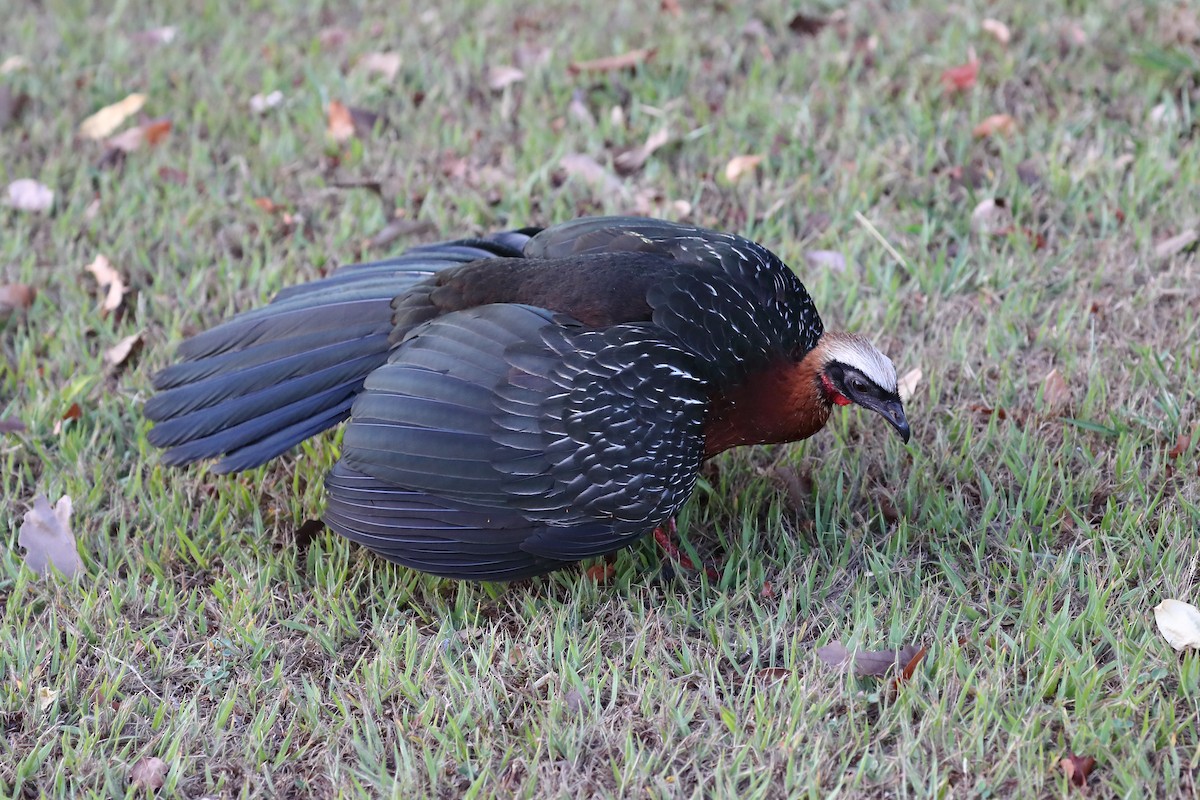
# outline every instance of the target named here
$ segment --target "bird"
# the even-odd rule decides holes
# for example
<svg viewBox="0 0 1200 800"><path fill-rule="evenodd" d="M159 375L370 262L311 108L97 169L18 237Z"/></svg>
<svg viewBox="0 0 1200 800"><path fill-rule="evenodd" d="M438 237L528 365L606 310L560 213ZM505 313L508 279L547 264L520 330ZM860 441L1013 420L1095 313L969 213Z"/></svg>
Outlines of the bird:
<svg viewBox="0 0 1200 800"><path fill-rule="evenodd" d="M341 267L326 277L282 290L266 306L243 312L180 343L174 362L152 376L155 393L144 405L149 441L173 467L214 458L218 474L253 469L347 419L339 459L326 476L324 521L332 530L394 562L448 579L508 581L537 576L592 557L610 555L672 521L692 493L703 462L733 447L801 441L823 429L835 406L856 405L880 414L907 444L910 433L892 361L859 334L825 330L813 300L796 273L765 246L734 234L648 217L583 217L543 228L531 227L413 247L390 259Z"/></svg>

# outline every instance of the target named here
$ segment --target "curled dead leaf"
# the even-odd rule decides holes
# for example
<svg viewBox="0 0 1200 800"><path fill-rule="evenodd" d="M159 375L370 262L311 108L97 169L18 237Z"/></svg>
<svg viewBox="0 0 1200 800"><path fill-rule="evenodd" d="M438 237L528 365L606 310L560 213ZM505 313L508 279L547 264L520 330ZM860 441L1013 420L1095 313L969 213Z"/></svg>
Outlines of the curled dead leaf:
<svg viewBox="0 0 1200 800"><path fill-rule="evenodd" d="M973 130L973 136L980 139L998 135L1007 137L1015 133L1017 129L1016 120L1009 114L996 114L983 119Z"/></svg>
<svg viewBox="0 0 1200 800"><path fill-rule="evenodd" d="M1012 214L1004 198L986 198L979 203L972 212L971 221L971 226L973 230L982 235L1005 235L1012 231L1014 222Z"/></svg>
<svg viewBox="0 0 1200 800"><path fill-rule="evenodd" d="M131 116L137 113L144 105L147 99L145 94L133 93L116 103L102 108L84 120L80 126L80 135L87 139L96 140L104 139L113 133Z"/></svg>
<svg viewBox="0 0 1200 800"><path fill-rule="evenodd" d="M393 82L402 64L402 55L395 52L373 52L365 55L357 62L356 68L368 73L381 75L387 82Z"/></svg>
<svg viewBox="0 0 1200 800"><path fill-rule="evenodd" d="M146 790L158 790L164 785L168 766L162 759L152 756L144 757L134 764L130 772L129 779L131 785Z"/></svg>
<svg viewBox="0 0 1200 800"><path fill-rule="evenodd" d="M614 165L619 173L628 175L640 170L652 154L670 141L670 131L664 126L651 134L643 145L621 153L614 157Z"/></svg>
<svg viewBox="0 0 1200 800"><path fill-rule="evenodd" d="M924 655L926 649L912 644L896 650L862 651L850 651L838 640L817 649L817 657L829 666L847 668L851 667L858 677L880 677L895 669L899 673L912 665L913 669Z"/></svg>
<svg viewBox="0 0 1200 800"><path fill-rule="evenodd" d="M1051 414L1060 414L1065 412L1071 403L1071 391L1066 381L1056 369L1052 369L1046 376L1043 382L1042 402L1044 410Z"/></svg>
<svg viewBox="0 0 1200 800"><path fill-rule="evenodd" d="M70 518L72 511L72 502L69 496L63 495L52 509L45 495L38 494L34 499L32 508L25 514L18 535L18 544L26 550L23 561L36 573L41 576L48 575L52 566L69 578L82 571L83 565L79 556L74 535L70 529Z"/></svg>
<svg viewBox="0 0 1200 800"><path fill-rule="evenodd" d="M130 153L139 149L144 145L154 146L160 143L171 130L172 124L168 118L160 118L128 129L110 138L105 142L108 148L125 153Z"/></svg>
<svg viewBox="0 0 1200 800"><path fill-rule="evenodd" d="M9 284L0 286L0 323L4 322L16 311L22 311L31 307L36 298L37 291L32 287L24 284Z"/></svg>
<svg viewBox="0 0 1200 800"><path fill-rule="evenodd" d="M106 364L114 368L122 366L133 354L140 350L143 345L143 334L140 332L123 338L115 345L104 352L103 359Z"/></svg>
<svg viewBox="0 0 1200 800"><path fill-rule="evenodd" d="M101 305L102 316L106 316L120 307L127 289L123 279L104 255L98 254L92 263L85 268L93 274L104 296Z"/></svg>
<svg viewBox="0 0 1200 800"><path fill-rule="evenodd" d="M344 143L355 135L355 128L352 116L348 107L339 101L331 100L328 105L327 114L327 133L332 140L337 143Z"/></svg>
<svg viewBox="0 0 1200 800"><path fill-rule="evenodd" d="M38 213L48 211L53 204L54 196L54 191L34 179L25 178L15 180L7 186L5 204L21 211Z"/></svg>
<svg viewBox="0 0 1200 800"><path fill-rule="evenodd" d="M0 75L5 75L28 68L30 62L26 58L20 55L14 55L6 58L0 64Z"/></svg>
<svg viewBox="0 0 1200 800"><path fill-rule="evenodd" d="M604 72L610 72L628 69L633 69L645 62L651 61L657 51L653 49L639 49L616 55L578 62L573 62L568 65L568 72L573 75L581 73Z"/></svg>
<svg viewBox="0 0 1200 800"><path fill-rule="evenodd" d="M981 29L993 37L998 42L1003 45L1009 44L1011 40L1011 32L1008 26L1004 23L998 20L991 18L982 20Z"/></svg>
<svg viewBox="0 0 1200 800"><path fill-rule="evenodd" d="M1081 788L1085 786L1088 778L1096 763L1093 757L1083 757L1071 752L1067 757L1060 760L1060 766L1070 783L1075 786Z"/></svg>
<svg viewBox="0 0 1200 800"><path fill-rule="evenodd" d="M59 695L59 691L43 684L37 690L35 703L38 711L43 712L49 709L57 699Z"/></svg>
<svg viewBox="0 0 1200 800"><path fill-rule="evenodd" d="M525 73L520 69L513 66L501 65L495 65L488 70L487 79L488 86L494 91L501 91L506 88L525 79Z"/></svg>
<svg viewBox="0 0 1200 800"><path fill-rule="evenodd" d="M1153 609L1157 626L1160 632L1169 644L1178 652L1187 648L1200 649L1200 609L1193 605L1176 599L1165 599Z"/></svg>
<svg viewBox="0 0 1200 800"><path fill-rule="evenodd" d="M907 403L913 396L923 376L922 371L918 366L905 374L897 381L898 392L902 402Z"/></svg>
<svg viewBox="0 0 1200 800"><path fill-rule="evenodd" d="M752 174L762 162L764 157L761 155L738 155L730 159L725 168L724 173L726 179L730 182L735 182L747 175Z"/></svg>

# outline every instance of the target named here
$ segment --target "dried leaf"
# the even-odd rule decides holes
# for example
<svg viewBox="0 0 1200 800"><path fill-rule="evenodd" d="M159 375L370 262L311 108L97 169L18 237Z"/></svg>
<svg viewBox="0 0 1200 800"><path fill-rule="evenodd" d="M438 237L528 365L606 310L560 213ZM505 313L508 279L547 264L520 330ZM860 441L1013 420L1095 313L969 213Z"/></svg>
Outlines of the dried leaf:
<svg viewBox="0 0 1200 800"><path fill-rule="evenodd" d="M670 131L664 126L651 134L642 146L618 154L614 159L614 165L621 174L631 174L641 169L652 154L670 141Z"/></svg>
<svg viewBox="0 0 1200 800"><path fill-rule="evenodd" d="M973 404L968 407L971 411L982 416L995 416L1001 420L1007 419L1008 414L1004 408L1000 407L995 408L982 404Z"/></svg>
<svg viewBox="0 0 1200 800"><path fill-rule="evenodd" d="M258 114L262 114L269 110L278 106L282 103L284 96L282 92L277 89L265 95L259 93L252 96L249 101L249 106L252 112Z"/></svg>
<svg viewBox="0 0 1200 800"><path fill-rule="evenodd" d="M0 85L0 130L5 129L8 125L21 117L29 103L30 97L26 92L14 92L9 85Z"/></svg>
<svg viewBox="0 0 1200 800"><path fill-rule="evenodd" d="M989 34L998 41L1001 45L1008 45L1011 40L1011 34L1010 30L1006 24L998 20L991 18L987 18L982 21L981 26L982 30Z"/></svg>
<svg viewBox="0 0 1200 800"><path fill-rule="evenodd" d="M943 71L941 75L941 82L947 95L969 90L975 86L979 70L980 63L976 58L965 64L949 68Z"/></svg>
<svg viewBox="0 0 1200 800"><path fill-rule="evenodd" d="M752 174L763 160L764 157L760 155L739 155L732 158L727 164L724 171L725 178L731 182L735 182L746 175Z"/></svg>
<svg viewBox="0 0 1200 800"><path fill-rule="evenodd" d="M1005 235L1013 230L1013 217L1005 199L1001 198L986 198L978 204L971 214L971 226L973 230L982 235Z"/></svg>
<svg viewBox="0 0 1200 800"><path fill-rule="evenodd" d="M923 376L922 370L918 367L909 371L898 380L898 392L902 402L907 403L912 397Z"/></svg>
<svg viewBox="0 0 1200 800"><path fill-rule="evenodd" d="M32 179L24 178L13 181L7 186L6 204L18 210L38 213L48 211L53 204L54 192L46 186Z"/></svg>
<svg viewBox="0 0 1200 800"><path fill-rule="evenodd" d="M771 667L759 669L754 677L765 682L776 682L787 679L791 673L788 669L780 667Z"/></svg>
<svg viewBox="0 0 1200 800"><path fill-rule="evenodd" d="M652 59L656 51L652 49L639 49L621 54L580 62L573 62L568 66L568 70L572 75L581 73L600 72L610 72L635 68L639 65Z"/></svg>
<svg viewBox="0 0 1200 800"><path fill-rule="evenodd" d="M804 255L807 262L813 269L825 269L840 273L845 272L847 265L845 257L841 252L835 251L816 250L812 251L806 251Z"/></svg>
<svg viewBox="0 0 1200 800"><path fill-rule="evenodd" d="M119 367L134 353L142 348L144 335L140 332L123 338L114 346L106 350L103 356L103 361L111 367Z"/></svg>
<svg viewBox="0 0 1200 800"><path fill-rule="evenodd" d="M584 101L586 94L581 90L576 89L573 93L572 98L568 106L568 115L575 119L586 127L590 128L595 126L596 120Z"/></svg>
<svg viewBox="0 0 1200 800"><path fill-rule="evenodd" d="M18 544L26 550L24 561L36 573L43 576L49 573L51 565L70 578L82 570L83 565L78 553L75 538L69 527L72 504L71 497L63 495L52 509L45 495L38 494L34 499L32 508L25 514L18 535Z"/></svg>
<svg viewBox="0 0 1200 800"><path fill-rule="evenodd" d="M492 67L488 70L487 79L488 86L495 91L501 91L509 86L521 81L525 80L525 74L522 70L512 66L501 65L497 65Z"/></svg>
<svg viewBox="0 0 1200 800"><path fill-rule="evenodd" d="M1060 45L1064 49L1080 48L1087 44L1088 38L1086 33L1078 23L1074 22L1067 22L1062 27L1060 31Z"/></svg>
<svg viewBox="0 0 1200 800"><path fill-rule="evenodd" d="M5 321L17 310L24 310L30 308L36 298L36 291L33 287L23 284L0 285L0 323Z"/></svg>
<svg viewBox="0 0 1200 800"><path fill-rule="evenodd" d="M125 153L131 153L142 147L143 144L154 146L161 142L171 130L172 124L168 118L160 118L129 129L107 140L106 147Z"/></svg>
<svg viewBox="0 0 1200 800"><path fill-rule="evenodd" d="M807 15L803 13L796 13L788 23L789 30L793 33L802 36L815 36L828 24L828 20L824 18Z"/></svg>
<svg viewBox="0 0 1200 800"><path fill-rule="evenodd" d="M328 106L328 119L327 130L328 134L333 141L340 144L346 142L355 135L355 126L349 107L336 100L331 100Z"/></svg>
<svg viewBox="0 0 1200 800"><path fill-rule="evenodd" d="M1187 648L1200 649L1200 610L1193 605L1176 599L1166 599L1153 609L1158 629L1171 647L1179 652Z"/></svg>
<svg viewBox="0 0 1200 800"><path fill-rule="evenodd" d="M1159 259L1168 259L1194 245L1200 238L1196 229L1190 228L1174 236L1159 242L1154 248L1154 256Z"/></svg>
<svg viewBox="0 0 1200 800"><path fill-rule="evenodd" d="M604 584L611 580L616 574L616 564L602 563L590 567L586 570L586 574L589 579L600 584Z"/></svg>
<svg viewBox="0 0 1200 800"><path fill-rule="evenodd" d="M927 648L923 646L917 652L912 655L898 675L893 680L893 686L897 686L901 683L911 680L921 662L927 654Z"/></svg>
<svg viewBox="0 0 1200 800"><path fill-rule="evenodd" d="M49 709L57 699L59 695L59 691L44 685L37 688L35 703L38 711L43 712Z"/></svg>
<svg viewBox="0 0 1200 800"><path fill-rule="evenodd" d="M174 26L165 26L135 33L130 36L131 40L139 44L151 46L159 46L169 44L174 41L178 33L178 29Z"/></svg>
<svg viewBox="0 0 1200 800"><path fill-rule="evenodd" d="M21 420L13 418L0 418L0 434L15 433L23 432L27 429L25 425Z"/></svg>
<svg viewBox="0 0 1200 800"><path fill-rule="evenodd" d="M144 790L156 790L161 788L164 784L168 767L165 761L157 757L150 756L141 758L131 769L129 777L130 784Z"/></svg>
<svg viewBox="0 0 1200 800"><path fill-rule="evenodd" d="M851 652L837 640L817 649L817 656L826 664L836 667L847 667L852 663L855 674L860 677L872 676L877 677L883 676L893 669L904 670L911 664L915 667L914 658L919 654L923 657L925 648L909 645L897 650L863 651Z"/></svg>
<svg viewBox="0 0 1200 800"><path fill-rule="evenodd" d="M143 106L148 98L143 94L133 93L120 101L101 109L83 121L80 126L80 134L85 138L93 140L100 140L109 136L131 116L137 113Z"/></svg>
<svg viewBox="0 0 1200 800"><path fill-rule="evenodd" d="M577 178L593 186L598 191L619 193L623 188L619 179L603 166L590 156L579 154L566 154L559 162L560 166L569 176Z"/></svg>
<svg viewBox="0 0 1200 800"><path fill-rule="evenodd" d="M433 224L427 221L406 219L402 217L396 217L391 220L377 233L364 243L364 249L371 250L380 249L390 244L400 237L416 235L427 232L433 229Z"/></svg>
<svg viewBox="0 0 1200 800"><path fill-rule="evenodd" d="M1178 458L1184 454L1191 447L1191 434L1185 433L1181 433L1177 437L1173 447L1167 453L1168 457L1173 459Z"/></svg>
<svg viewBox="0 0 1200 800"><path fill-rule="evenodd" d="M104 295L101 306L102 316L106 316L120 307L127 289L123 279L120 275L111 265L108 259L103 254L98 254L92 263L85 268L92 273Z"/></svg>
<svg viewBox="0 0 1200 800"><path fill-rule="evenodd" d="M8 56L3 62L0 62L0 75L6 75L29 67L29 62L25 57L18 55Z"/></svg>
<svg viewBox="0 0 1200 800"><path fill-rule="evenodd" d="M1068 757L1060 760L1060 766L1071 784L1081 788L1085 786L1088 777L1095 765L1095 759L1091 757L1084 757L1071 753Z"/></svg>
<svg viewBox="0 0 1200 800"><path fill-rule="evenodd" d="M1046 376L1043 383L1042 403L1045 410L1051 414L1059 414L1064 412L1071 403L1071 391L1066 381L1056 369L1052 369Z"/></svg>
<svg viewBox="0 0 1200 800"><path fill-rule="evenodd" d="M986 118L973 129L973 137L978 138L986 138L996 135L1009 136L1015 133L1017 128L1016 121L1013 117L1007 114L996 114Z"/></svg>
<svg viewBox="0 0 1200 800"><path fill-rule="evenodd" d="M380 75L388 82L393 82L402 64L402 55L394 52L374 52L364 55L358 62L356 67L366 72Z"/></svg>

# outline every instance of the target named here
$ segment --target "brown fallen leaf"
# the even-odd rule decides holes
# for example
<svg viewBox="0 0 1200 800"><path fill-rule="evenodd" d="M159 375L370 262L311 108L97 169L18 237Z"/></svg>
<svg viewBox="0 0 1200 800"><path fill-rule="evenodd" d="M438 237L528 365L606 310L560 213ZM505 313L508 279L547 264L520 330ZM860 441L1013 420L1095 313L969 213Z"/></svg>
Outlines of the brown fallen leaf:
<svg viewBox="0 0 1200 800"><path fill-rule="evenodd" d="M1067 757L1060 760L1060 766L1071 784L1080 788L1085 787L1088 778L1096 763L1093 757L1084 757L1071 752Z"/></svg>
<svg viewBox="0 0 1200 800"><path fill-rule="evenodd" d="M899 671L907 668L918 654L924 655L924 648L912 644L897 650L863 651L852 652L843 646L840 641L835 641L816 650L818 658L829 666L838 667L849 667L852 663L855 674L860 677L880 677L895 669Z"/></svg>
<svg viewBox="0 0 1200 800"><path fill-rule="evenodd" d="M586 571L586 574L589 579L600 584L604 584L610 581L616 575L616 564L606 563L590 566Z"/></svg>
<svg viewBox="0 0 1200 800"><path fill-rule="evenodd" d="M26 550L23 561L36 573L41 576L48 575L52 566L69 578L82 571L83 565L78 552L75 538L69 527L72 505L71 497L63 495L52 509L45 495L38 494L34 499L32 508L25 514L18 535L18 544Z"/></svg>
<svg viewBox="0 0 1200 800"><path fill-rule="evenodd" d="M159 118L128 129L106 140L106 148L124 153L130 153L139 149L144 145L154 146L160 143L171 130L172 124L168 118Z"/></svg>
<svg viewBox="0 0 1200 800"><path fill-rule="evenodd" d="M494 91L501 91L506 88L525 79L525 73L517 67L504 65L496 65L489 68L487 75L487 82L489 87Z"/></svg>
<svg viewBox="0 0 1200 800"><path fill-rule="evenodd" d="M143 334L139 332L122 338L116 345L104 351L103 358L104 362L111 367L116 368L124 364L131 356L143 347Z"/></svg>
<svg viewBox="0 0 1200 800"><path fill-rule="evenodd" d="M15 433L23 432L27 429L25 425L21 420L14 418L0 418L0 434Z"/></svg>
<svg viewBox="0 0 1200 800"><path fill-rule="evenodd" d="M53 427L53 435L59 435L69 422L82 418L82 411L79 403L74 401L60 419L56 421Z"/></svg>
<svg viewBox="0 0 1200 800"><path fill-rule="evenodd" d="M624 189L620 180L607 169L590 156L572 153L564 156L560 159L559 165L566 172L568 176L577 178L593 186L597 191L619 193Z"/></svg>
<svg viewBox="0 0 1200 800"><path fill-rule="evenodd" d="M786 679L792 673L788 669L780 667L759 668L754 677L765 682L777 682Z"/></svg>
<svg viewBox="0 0 1200 800"><path fill-rule="evenodd" d="M392 52L373 52L365 55L357 62L356 68L365 72L382 76L388 82L393 82L402 64L402 57L400 53Z"/></svg>
<svg viewBox="0 0 1200 800"><path fill-rule="evenodd" d="M791 19L788 24L789 30L796 35L805 36L815 36L828 24L828 20L824 18L807 15L803 13L797 13Z"/></svg>
<svg viewBox="0 0 1200 800"><path fill-rule="evenodd" d="M1178 435L1173 446L1167 453L1168 457L1174 459L1179 457L1186 453L1191 446L1192 434L1186 432Z"/></svg>
<svg viewBox="0 0 1200 800"><path fill-rule="evenodd" d="M1065 412L1071 403L1071 391L1066 381L1056 369L1052 369L1046 376L1043 382L1042 404L1047 413L1055 415Z"/></svg>
<svg viewBox="0 0 1200 800"><path fill-rule="evenodd" d="M1154 246L1154 256L1159 259L1168 259L1186 250L1200 240L1200 235L1195 228L1189 228L1174 236L1161 241Z"/></svg>
<svg viewBox="0 0 1200 800"><path fill-rule="evenodd" d="M979 59L973 59L965 64L949 68L943 71L940 78L945 94L950 95L955 93L968 91L975 86L980 66Z"/></svg>
<svg viewBox="0 0 1200 800"><path fill-rule="evenodd" d="M120 308L125 294L128 290L121 276L104 255L98 254L92 263L85 268L93 274L104 296L101 305L102 316L106 316L110 313Z"/></svg>
<svg viewBox="0 0 1200 800"><path fill-rule="evenodd" d="M973 412L982 416L995 416L1001 420L1007 419L1008 415L1006 410L1000 406L995 408L982 404L971 404L968 408Z"/></svg>
<svg viewBox="0 0 1200 800"><path fill-rule="evenodd" d="M900 684L911 680L921 662L927 654L927 648L922 646L908 661L901 670L899 674L892 679L893 688L897 688Z"/></svg>
<svg viewBox="0 0 1200 800"><path fill-rule="evenodd" d="M84 120L80 126L80 135L87 139L96 140L104 139L113 133L130 117L138 112L146 102L147 98L144 94L135 93L129 95L121 101L102 108Z"/></svg>
<svg viewBox="0 0 1200 800"><path fill-rule="evenodd" d="M579 62L573 62L568 65L568 72L573 75L582 73L601 72L610 72L628 69L634 69L642 63L652 60L657 50L652 49L637 49L626 53Z"/></svg>
<svg viewBox="0 0 1200 800"><path fill-rule="evenodd" d="M1009 136L1015 133L1017 129L1016 120L1008 114L996 114L988 117L975 126L972 133L975 138L986 138L996 135Z"/></svg>
<svg viewBox="0 0 1200 800"><path fill-rule="evenodd" d="M615 156L614 165L619 173L626 175L634 173L641 169L652 154L670 141L670 131L664 126L651 134L643 145L623 152Z"/></svg>
<svg viewBox="0 0 1200 800"><path fill-rule="evenodd" d="M0 323L7 321L15 311L29 309L35 300L37 292L33 287L23 284L0 285Z"/></svg>
<svg viewBox="0 0 1200 800"><path fill-rule="evenodd" d="M0 130L5 129L11 123L20 119L30 102L30 97L28 93L15 91L9 85L0 85Z"/></svg>
<svg viewBox="0 0 1200 800"><path fill-rule="evenodd" d="M331 100L328 105L327 132L330 138L335 142L341 144L352 138L355 134L355 128L354 121L349 108L338 100Z"/></svg>
<svg viewBox="0 0 1200 800"><path fill-rule="evenodd" d="M1011 32L1008 26L1004 23L998 20L991 18L982 20L981 29L993 37L998 42L1003 45L1007 45L1011 40Z"/></svg>
<svg viewBox="0 0 1200 800"><path fill-rule="evenodd" d="M763 156L759 155L738 155L730 159L725 168L724 173L726 179L730 182L735 182L747 175L753 174L763 160Z"/></svg>
<svg viewBox="0 0 1200 800"><path fill-rule="evenodd" d="M162 759L152 756L144 757L134 764L129 775L129 781L132 786L145 790L153 791L161 788L164 784L168 766Z"/></svg>
<svg viewBox="0 0 1200 800"><path fill-rule="evenodd" d="M33 179L23 178L14 181L8 185L5 200L5 204L20 211L39 213L47 211L53 206L54 192L46 186Z"/></svg>

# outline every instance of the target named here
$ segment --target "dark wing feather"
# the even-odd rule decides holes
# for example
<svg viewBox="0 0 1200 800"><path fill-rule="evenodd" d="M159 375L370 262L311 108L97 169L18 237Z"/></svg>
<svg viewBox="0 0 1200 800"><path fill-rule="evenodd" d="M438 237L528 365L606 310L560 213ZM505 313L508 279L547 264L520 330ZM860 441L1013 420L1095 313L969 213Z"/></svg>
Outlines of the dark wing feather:
<svg viewBox="0 0 1200 800"><path fill-rule="evenodd" d="M417 328L369 378L354 407L344 440L343 469L378 480L378 485L421 496L425 502L494 515L499 531L523 531L519 550L545 566L613 551L665 520L689 497L702 456L707 385L699 378L694 356L649 325L633 324L592 331L541 309L498 303L448 315ZM420 518L404 512L381 523L361 503L354 517L338 517L337 528L353 538L356 524L366 533L392 530L398 535L385 552L402 561L422 537ZM336 481L330 484L331 508L342 502L349 489ZM483 555L469 536L459 540L464 556ZM448 534L440 530L433 538L442 543Z"/></svg>

